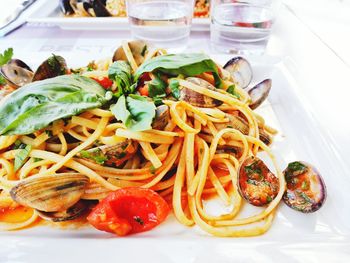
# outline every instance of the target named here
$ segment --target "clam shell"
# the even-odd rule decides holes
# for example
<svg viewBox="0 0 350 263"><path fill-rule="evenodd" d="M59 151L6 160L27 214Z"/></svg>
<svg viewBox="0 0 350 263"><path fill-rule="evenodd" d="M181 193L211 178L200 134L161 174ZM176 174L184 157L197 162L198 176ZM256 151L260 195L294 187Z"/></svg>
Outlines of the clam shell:
<svg viewBox="0 0 350 263"><path fill-rule="evenodd" d="M179 100L188 102L189 103L194 106L208 108L219 106L223 103L222 101L215 99L186 88L182 88L180 92L180 96ZM215 90L215 87L208 82L203 79L194 77L187 77L186 80L202 87L204 87L211 90Z"/></svg>
<svg viewBox="0 0 350 263"><path fill-rule="evenodd" d="M62 173L59 174L29 178L24 181L19 183L18 185L11 189L10 194L13 200L22 205L46 212L54 212L67 210L70 207L79 201L84 192L85 187L90 180L87 176L77 173Z"/></svg>

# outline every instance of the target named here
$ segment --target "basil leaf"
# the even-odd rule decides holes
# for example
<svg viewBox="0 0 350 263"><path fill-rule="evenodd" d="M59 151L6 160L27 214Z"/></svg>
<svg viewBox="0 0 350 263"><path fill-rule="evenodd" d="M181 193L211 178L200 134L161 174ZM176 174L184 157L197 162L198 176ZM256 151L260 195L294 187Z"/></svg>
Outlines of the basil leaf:
<svg viewBox="0 0 350 263"><path fill-rule="evenodd" d="M176 99L179 100L180 96L179 81L176 79L171 79L169 83L169 87L171 91L172 96Z"/></svg>
<svg viewBox="0 0 350 263"><path fill-rule="evenodd" d="M76 115L86 110L99 107L107 101L105 97L106 91L95 81L86 77L75 75L65 75L31 83L20 88L9 94L0 106L0 135L5 135L28 134L48 126L52 122L56 120Z"/></svg>
<svg viewBox="0 0 350 263"><path fill-rule="evenodd" d="M14 165L14 170L17 171L25 162L29 156L30 152L32 148L32 146L30 145L25 145L27 146L23 149L18 150L18 151L15 156Z"/></svg>
<svg viewBox="0 0 350 263"><path fill-rule="evenodd" d="M140 131L147 130L151 129L151 125L154 117L155 117L155 110L156 108L153 102L149 101L144 97L137 95L132 94L127 97L121 96L118 100L117 104L111 106L111 112L115 115L116 119L122 121L129 130L136 131Z"/></svg>
<svg viewBox="0 0 350 263"><path fill-rule="evenodd" d="M236 87L235 85L230 85L227 89L226 91L238 99L240 98L239 92L238 94L235 90L236 88Z"/></svg>
<svg viewBox="0 0 350 263"><path fill-rule="evenodd" d="M128 127L129 126L131 121L132 121L132 117L131 114L127 108L125 95L124 97L123 95L121 96L120 96L116 104L112 105L111 105L110 109L113 114L115 115L116 119L123 122L126 127Z"/></svg>
<svg viewBox="0 0 350 263"><path fill-rule="evenodd" d="M166 96L166 84L161 78L157 77L156 77L146 84L148 85L148 89L149 97L153 98L155 97L159 97Z"/></svg>
<svg viewBox="0 0 350 263"><path fill-rule="evenodd" d="M132 83L133 85L132 80L131 68L127 62L123 61L116 61L109 67L108 74L109 78L115 81L118 91L113 95L118 98L122 95L131 93L134 91L131 89Z"/></svg>
<svg viewBox="0 0 350 263"><path fill-rule="evenodd" d="M190 54L171 54L160 56L155 57L146 61L139 67L135 73L135 79L137 80L143 73L156 71L162 73L167 74L171 76L176 76L180 74L187 76L195 76L205 72L212 72L215 79L216 85L217 87L221 87L221 79L219 76L217 66L213 60L212 60L206 55L202 53L192 53Z"/></svg>

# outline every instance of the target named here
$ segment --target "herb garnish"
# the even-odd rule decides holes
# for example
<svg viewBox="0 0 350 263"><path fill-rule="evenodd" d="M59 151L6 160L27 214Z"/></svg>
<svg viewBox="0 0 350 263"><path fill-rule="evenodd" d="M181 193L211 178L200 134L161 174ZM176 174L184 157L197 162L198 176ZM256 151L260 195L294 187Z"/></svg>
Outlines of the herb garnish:
<svg viewBox="0 0 350 263"><path fill-rule="evenodd" d="M0 66L7 64L12 58L13 54L13 48L9 48L5 50L3 54L0 53ZM1 74L0 77L0 85L2 85L6 84L6 82L3 76Z"/></svg>
<svg viewBox="0 0 350 263"><path fill-rule="evenodd" d="M29 156L31 149L32 151L32 146L30 145L26 145L24 149L19 149L15 156L14 166L14 170L16 171L20 168L22 167L22 166L25 162Z"/></svg>

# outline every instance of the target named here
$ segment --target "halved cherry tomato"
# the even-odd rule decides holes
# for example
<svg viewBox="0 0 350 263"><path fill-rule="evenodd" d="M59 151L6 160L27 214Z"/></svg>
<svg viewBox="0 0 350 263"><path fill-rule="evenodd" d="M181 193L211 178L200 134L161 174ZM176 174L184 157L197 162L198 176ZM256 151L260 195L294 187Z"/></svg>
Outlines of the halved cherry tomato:
<svg viewBox="0 0 350 263"><path fill-rule="evenodd" d="M99 83L102 87L106 89L110 88L113 84L113 81L111 80L107 77L100 77L96 78L94 77L90 77Z"/></svg>
<svg viewBox="0 0 350 263"><path fill-rule="evenodd" d="M87 219L91 225L100 230L117 234L117 235L122 236L134 233L147 231L155 227L165 220L170 210L168 205L162 197L152 190L143 188L131 187L117 190L111 193L96 206L88 216Z"/></svg>

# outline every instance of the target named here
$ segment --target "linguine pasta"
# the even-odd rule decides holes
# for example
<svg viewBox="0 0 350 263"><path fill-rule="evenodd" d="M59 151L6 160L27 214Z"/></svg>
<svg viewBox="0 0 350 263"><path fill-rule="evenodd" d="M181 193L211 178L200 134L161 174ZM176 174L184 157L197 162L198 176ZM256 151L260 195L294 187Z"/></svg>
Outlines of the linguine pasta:
<svg viewBox="0 0 350 263"><path fill-rule="evenodd" d="M271 150L259 137L259 129L263 128L272 135L276 131L265 125L263 118L255 113L249 106L249 97L243 89L237 87L238 99L225 91L235 81L231 79L224 79L222 89L211 90L181 78L178 80L181 88L185 88L222 102L220 106L213 108L205 108L192 105L185 101L163 99L163 103L170 108L170 118L163 130L155 129L140 131L128 130L123 123L118 122L110 110L100 108L92 109L67 119L55 121L44 129L25 135L0 136L0 210L20 206L11 197L9 193L12 187L29 178L37 177L59 173L80 173L90 178L82 198L86 200L101 200L111 191L121 188L134 186L153 189L172 204L174 215L180 223L186 226L196 225L205 231L215 236L228 237L256 236L265 233L271 226L279 203L285 191L285 179L278 166ZM273 163L275 174L279 180L279 188L277 196L258 213L245 217L239 216L244 202L238 191L238 170L243 161L249 156L256 156L259 151L264 151ZM131 139L138 152L115 167L99 164L81 156L80 152L102 145L114 145ZM228 212L217 216L209 214L203 204L203 200L214 195L232 209ZM15 156L19 150L12 147L18 141L31 146L29 157L19 169L15 170ZM34 209L27 208L32 210L32 214L21 222L0 224L2 229L11 230L27 227L41 218ZM243 117L249 125L246 135L228 124L230 115ZM134 73L138 66L125 42L122 47ZM222 149L231 147L234 151L222 151ZM100 68L99 72L106 72L106 68ZM209 76L202 76L205 80Z"/></svg>

